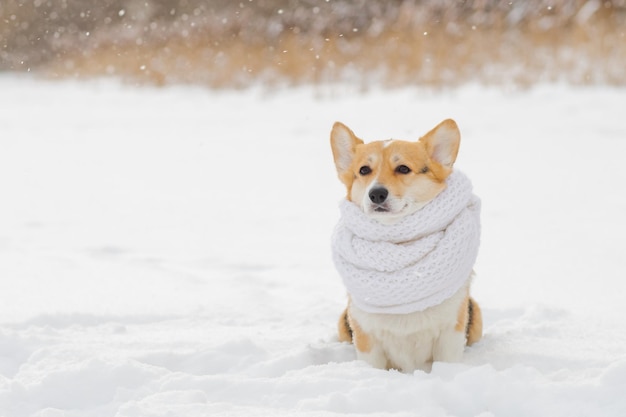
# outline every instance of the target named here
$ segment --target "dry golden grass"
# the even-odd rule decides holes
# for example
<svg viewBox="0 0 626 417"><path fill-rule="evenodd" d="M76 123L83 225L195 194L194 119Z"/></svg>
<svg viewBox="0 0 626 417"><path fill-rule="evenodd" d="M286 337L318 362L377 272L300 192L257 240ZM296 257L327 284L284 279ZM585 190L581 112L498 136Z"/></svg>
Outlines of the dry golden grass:
<svg viewBox="0 0 626 417"><path fill-rule="evenodd" d="M137 83L157 84L190 83L218 87L243 87L259 83L270 85L348 81L364 87L374 84L394 87L408 85L453 86L469 82L526 86L549 81L562 81L574 84L595 84L626 85L626 1L556 0L548 4L542 0L530 0L526 6L491 0L464 2L425 0L421 1L363 2L346 0L332 3L282 0L267 0L254 3L213 2L218 5L209 9L201 0L160 0L142 1L124 9L123 0L113 0L108 8L95 8L87 13L79 9L43 31L40 26L51 22L37 20L43 6L50 6L43 14L51 15L56 9L48 3L28 9L8 0L4 31L0 19L0 40L5 39L5 49L0 51L0 69L30 69L52 78L115 76ZM142 11L141 4L151 4L150 13Z"/></svg>
<svg viewBox="0 0 626 417"><path fill-rule="evenodd" d="M273 44L227 40L216 46L199 39L171 38L165 42L139 46L131 44L99 47L85 52L70 54L41 68L50 77L87 77L114 75L133 82L154 84L191 83L217 87L242 87L261 82L267 84L293 84L347 81L366 87L372 83L394 87L406 85L452 86L470 82L497 85L508 84L526 86L542 82L562 81L574 84L595 84L626 85L626 34L604 27L573 28L537 33L526 30L471 30L460 36L435 31L409 32L386 31L377 36L317 38L285 33Z"/></svg>

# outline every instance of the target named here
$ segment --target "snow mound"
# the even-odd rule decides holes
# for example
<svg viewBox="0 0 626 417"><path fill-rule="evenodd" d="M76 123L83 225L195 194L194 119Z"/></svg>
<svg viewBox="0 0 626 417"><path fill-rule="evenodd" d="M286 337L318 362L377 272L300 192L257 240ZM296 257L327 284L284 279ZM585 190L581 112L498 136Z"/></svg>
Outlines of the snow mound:
<svg viewBox="0 0 626 417"><path fill-rule="evenodd" d="M44 82L1 76L0 222L0 417L182 416L479 416L622 417L626 412L626 347L624 257L626 195L621 192L626 175L620 168L626 145L622 110L626 91L618 89L572 89L549 85L526 92L507 93L473 87L448 92L406 91L374 91L359 95L340 87L275 91L216 92L190 88L138 89L106 82L84 84ZM337 203L344 193L335 175L327 136L333 121L341 119L365 139L416 138L447 116L458 120L463 136L458 166L470 176L483 202L483 236L474 291L485 317L485 338L467 350L461 364L435 363L431 374L376 370L356 360L352 345L337 342L334 328L346 298L330 258L330 236L338 216Z"/></svg>

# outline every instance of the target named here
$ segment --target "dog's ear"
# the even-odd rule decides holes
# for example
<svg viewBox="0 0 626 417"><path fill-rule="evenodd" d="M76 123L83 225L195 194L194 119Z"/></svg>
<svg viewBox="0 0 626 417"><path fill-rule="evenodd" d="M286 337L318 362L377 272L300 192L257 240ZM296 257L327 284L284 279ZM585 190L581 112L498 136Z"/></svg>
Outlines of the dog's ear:
<svg viewBox="0 0 626 417"><path fill-rule="evenodd" d="M330 137L332 150L335 164L339 177L345 184L348 179L347 176L354 157L356 146L363 143L363 141L356 137L354 133L347 126L337 121L333 126Z"/></svg>
<svg viewBox="0 0 626 417"><path fill-rule="evenodd" d="M424 145L430 158L441 165L445 168L451 169L456 159L460 144L460 132L455 121L451 119L446 119L430 131L420 139Z"/></svg>

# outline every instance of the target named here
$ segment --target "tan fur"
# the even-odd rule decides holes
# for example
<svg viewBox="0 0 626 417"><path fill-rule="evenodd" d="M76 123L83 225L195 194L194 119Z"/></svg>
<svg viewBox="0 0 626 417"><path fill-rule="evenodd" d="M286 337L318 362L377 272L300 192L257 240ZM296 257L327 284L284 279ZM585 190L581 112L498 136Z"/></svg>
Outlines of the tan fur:
<svg viewBox="0 0 626 417"><path fill-rule="evenodd" d="M482 338L483 330L482 312L478 304L472 297L471 301L473 307L471 321L467 333L467 345L470 346L477 342Z"/></svg>
<svg viewBox="0 0 626 417"><path fill-rule="evenodd" d="M369 335L365 332L354 318L349 316L349 323L353 333L353 341L357 350L362 353L369 353L372 348L372 344Z"/></svg>
<svg viewBox="0 0 626 417"><path fill-rule="evenodd" d="M356 320L350 316L349 312L350 302L344 311L339 320L338 325L339 340L342 342L347 342L354 343L356 348L361 352L366 353L371 350L371 343L370 338L366 332L364 332Z"/></svg>
<svg viewBox="0 0 626 417"><path fill-rule="evenodd" d="M349 319L348 306L346 308L340 317L338 324L338 334L340 342L352 342L352 331L349 324Z"/></svg>
<svg viewBox="0 0 626 417"><path fill-rule="evenodd" d="M331 132L331 147L339 178L346 187L348 199L361 207L365 213L382 222L394 222L422 207L444 190L459 150L460 134L455 122L449 119L442 122L416 142L396 140L365 143L346 126L339 122L335 123ZM469 295L470 276L467 283L458 294L441 304L421 312L402 315L371 314L360 310L349 303L338 323L339 341L353 341L357 350L357 355L374 366L382 368L396 368L407 372L416 369L428 370L433 360L455 361L460 359L462 345L475 343L482 337L482 319L480 307ZM372 188L382 186L390 193L383 206L378 204L376 209L368 194ZM409 173L402 173L397 170L401 164L409 168ZM363 166L370 170L365 175L361 171Z"/></svg>

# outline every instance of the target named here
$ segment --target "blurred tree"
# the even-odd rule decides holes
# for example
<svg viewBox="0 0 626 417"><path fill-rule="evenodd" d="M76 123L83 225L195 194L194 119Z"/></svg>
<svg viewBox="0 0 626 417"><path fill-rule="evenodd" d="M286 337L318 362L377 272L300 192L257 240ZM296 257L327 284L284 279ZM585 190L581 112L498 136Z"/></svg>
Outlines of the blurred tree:
<svg viewBox="0 0 626 417"><path fill-rule="evenodd" d="M535 72L535 79L565 77L574 82L597 82L626 83L622 69L626 61L624 30L626 19L626 0L530 0L526 1L460 0L211 0L3 0L0 4L0 70L36 70L59 76L113 74L154 82L198 82L213 85L243 85L258 80L285 79L297 82L312 82L356 76L368 80L385 72L382 82L447 84L452 80L515 78L520 63ZM588 68L572 67L572 54L582 61L602 59L608 62L592 74ZM485 62L498 69L489 74L484 71Z"/></svg>

